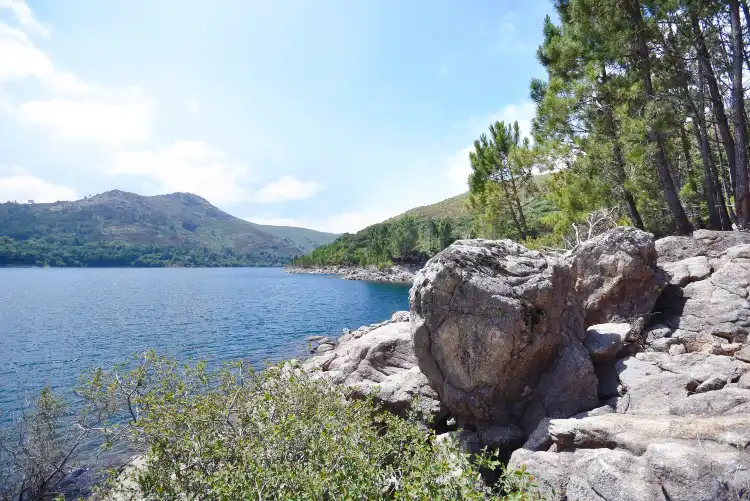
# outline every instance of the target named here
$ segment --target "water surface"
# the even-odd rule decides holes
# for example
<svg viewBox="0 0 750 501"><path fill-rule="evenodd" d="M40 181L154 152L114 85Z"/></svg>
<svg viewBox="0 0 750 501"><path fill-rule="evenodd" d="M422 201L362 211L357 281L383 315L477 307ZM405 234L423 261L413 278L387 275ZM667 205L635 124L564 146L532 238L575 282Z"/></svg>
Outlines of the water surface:
<svg viewBox="0 0 750 501"><path fill-rule="evenodd" d="M286 274L279 268L147 269L69 269L7 268L0 270L0 422L5 422L44 386L51 386L60 394L67 393L83 369L96 366L107 366L126 359L130 354L152 348L180 359L206 360L211 364L243 358L255 364L303 355L307 345L305 338L312 335L339 335L344 327L353 328L388 318L394 311L408 309L408 286L347 281L331 276Z"/></svg>

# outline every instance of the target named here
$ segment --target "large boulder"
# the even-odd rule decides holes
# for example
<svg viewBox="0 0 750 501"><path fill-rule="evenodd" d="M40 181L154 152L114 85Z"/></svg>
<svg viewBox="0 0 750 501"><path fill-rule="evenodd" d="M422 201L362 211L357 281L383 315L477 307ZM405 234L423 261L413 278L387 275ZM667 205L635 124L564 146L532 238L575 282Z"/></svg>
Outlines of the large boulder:
<svg viewBox="0 0 750 501"><path fill-rule="evenodd" d="M750 233L734 231L723 231L697 230L690 236L669 236L657 240L655 245L659 256L659 264L671 263L698 256L704 256L711 260L717 258L729 248L743 244L750 244Z"/></svg>
<svg viewBox="0 0 750 501"><path fill-rule="evenodd" d="M493 436L514 435L509 432L519 428L530 434L544 417L566 417L595 407L597 403L597 381L586 349L582 343L584 332L581 308L575 296L569 266L555 258L546 256L509 241L468 240L458 241L431 259L416 277L410 295L414 349L421 370L460 424L473 423L481 433L491 428ZM506 426L508 433L500 432Z"/></svg>
<svg viewBox="0 0 750 501"><path fill-rule="evenodd" d="M385 409L404 416L416 400L419 406L416 410L428 424L433 424L441 409L435 392L429 385L427 379L419 370L412 343L410 323L404 320L404 314L394 314L393 320L381 323L376 327L352 331L360 334L356 337L349 333L341 337L335 349L318 356L312 357L304 362L303 369L309 372L316 371L318 376L327 378L334 383L344 385L354 397L372 395Z"/></svg>
<svg viewBox="0 0 750 501"><path fill-rule="evenodd" d="M638 330L643 327L646 318L652 311L660 295L667 285L668 279L666 273L657 266L657 254L652 235L637 229L628 227L617 227L583 243L570 254L575 291L584 308L586 326L611 322L630 322Z"/></svg>

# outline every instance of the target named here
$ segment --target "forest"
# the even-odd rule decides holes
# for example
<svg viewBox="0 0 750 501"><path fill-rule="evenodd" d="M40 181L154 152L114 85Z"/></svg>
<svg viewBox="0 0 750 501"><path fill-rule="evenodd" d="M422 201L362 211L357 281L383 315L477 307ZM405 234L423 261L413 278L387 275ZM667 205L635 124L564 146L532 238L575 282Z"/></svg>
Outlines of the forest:
<svg viewBox="0 0 750 501"><path fill-rule="evenodd" d="M372 264L402 259L422 261L458 237L513 238L532 248L564 248L576 242L572 235L579 224L628 224L660 235L689 234L696 229L745 230L750 226L750 190L748 176L748 141L745 80L750 72L748 44L750 16L747 0L555 0L556 16L544 19L542 44L537 49L537 59L546 71L546 78L530 81L530 96L536 106L530 137L523 137L517 123L494 122L474 143L469 159L471 166L467 207L472 217L471 231L465 235L452 234L432 240L429 227L409 228L403 240L404 231L389 224L377 225L354 235L347 235L296 262L303 264Z"/></svg>

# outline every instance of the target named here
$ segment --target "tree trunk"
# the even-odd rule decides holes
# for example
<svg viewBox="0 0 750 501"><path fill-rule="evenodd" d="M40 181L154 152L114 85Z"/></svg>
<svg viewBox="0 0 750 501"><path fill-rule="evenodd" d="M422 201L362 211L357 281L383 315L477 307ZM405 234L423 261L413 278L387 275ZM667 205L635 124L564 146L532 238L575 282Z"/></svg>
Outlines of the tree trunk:
<svg viewBox="0 0 750 501"><path fill-rule="evenodd" d="M694 118L694 130L702 159L705 181L705 196L709 214L709 222L711 229L731 230L731 221L727 212L722 190L715 172L709 141L705 115L704 71L702 62L698 61L697 105L690 97L689 91L686 86L687 99ZM715 218L718 218L718 227L717 229Z"/></svg>
<svg viewBox="0 0 750 501"><path fill-rule="evenodd" d="M691 14L691 19L692 27L695 38L695 45L699 63L703 66L705 73L704 75L709 89L709 97L720 134L726 155L729 169L732 188L734 191L735 176L735 144L731 134L729 125L724 106L722 97L705 42L705 39L696 14Z"/></svg>
<svg viewBox="0 0 750 501"><path fill-rule="evenodd" d="M665 140L663 134L655 128L652 123L647 123L647 136L648 142L656 146L655 157L659 181L669 208L672 214L679 234L688 235L692 233L693 228L685 212L674 185L667 160ZM647 100L653 102L655 97L651 76L651 68L650 51L647 44L644 31L645 28L642 15L640 1L634 1L629 2L631 18L636 32L636 58L643 82L644 90Z"/></svg>
<svg viewBox="0 0 750 501"><path fill-rule="evenodd" d="M528 233L528 229L525 217L520 201L520 196L519 196L514 176L512 172L508 166L508 172L510 177L512 192L513 197L512 200L515 205L519 215L519 220L521 227L523 230L523 235L522 239L525 240Z"/></svg>
<svg viewBox="0 0 750 501"><path fill-rule="evenodd" d="M631 222L638 229L644 230L645 228L634 198L626 186L627 174L625 168L625 163L621 143L615 122L612 110L612 104L611 95L607 92L603 92L604 108L604 118L606 133L611 138L614 172L614 183L615 192L619 192L626 204ZM608 78L605 65L602 65L602 70L601 77L603 86L607 83Z"/></svg>
<svg viewBox="0 0 750 501"><path fill-rule="evenodd" d="M736 170L735 207L739 222L743 228L747 228L750 221L750 205L747 163L746 146L746 129L744 99L744 90L742 85L743 73L743 39L738 0L729 0L732 31L732 93L733 119L735 143L735 164Z"/></svg>

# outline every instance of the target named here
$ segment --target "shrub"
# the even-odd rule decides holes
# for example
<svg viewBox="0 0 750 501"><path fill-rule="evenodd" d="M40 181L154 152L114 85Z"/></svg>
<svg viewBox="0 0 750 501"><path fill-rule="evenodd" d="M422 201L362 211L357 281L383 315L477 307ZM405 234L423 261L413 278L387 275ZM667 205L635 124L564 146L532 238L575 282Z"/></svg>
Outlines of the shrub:
<svg viewBox="0 0 750 501"><path fill-rule="evenodd" d="M98 499L219 500L254 499L342 500L351 499L443 499L450 500L511 499L526 500L539 499L526 472L506 472L494 486L487 486L480 472L490 475L502 467L494 456L485 452L472 458L463 452L454 438L440 439L414 418L405 419L380 410L372 400L348 400L343 390L315 374L304 373L295 362L271 366L257 372L239 361L210 372L204 363L184 365L149 352L111 370L97 369L86 374L76 392L82 400L81 416L93 415L107 447L125 439L145 454L138 467L129 468L126 475L113 476L97 493ZM48 407L49 399L39 402Z"/></svg>

